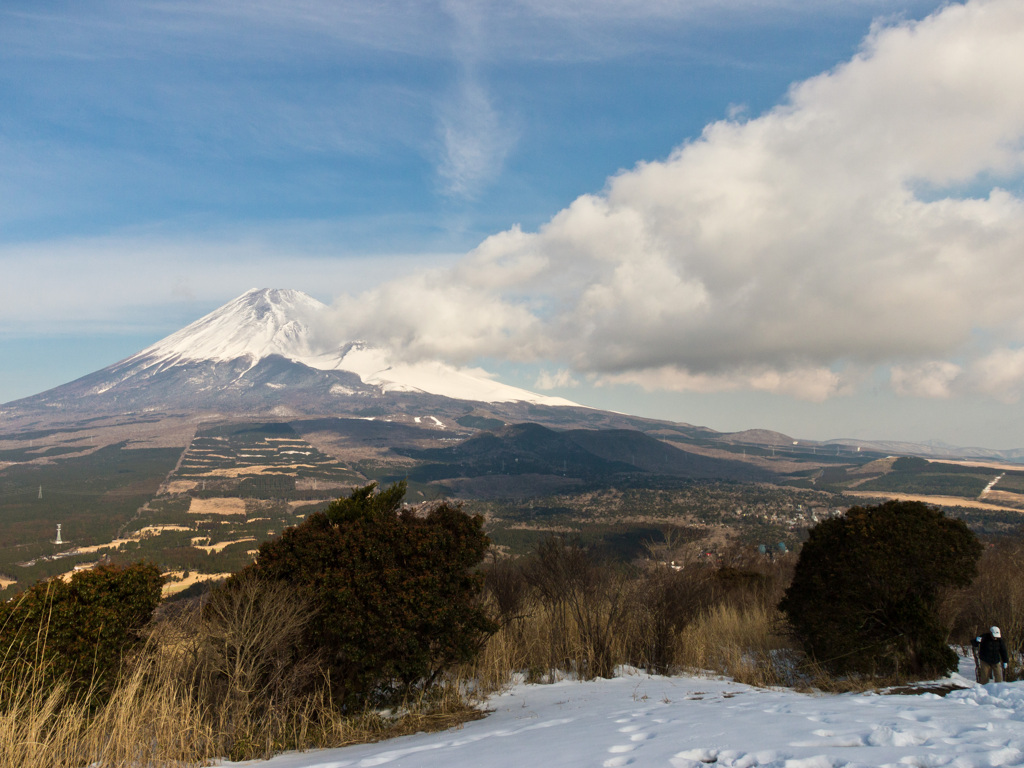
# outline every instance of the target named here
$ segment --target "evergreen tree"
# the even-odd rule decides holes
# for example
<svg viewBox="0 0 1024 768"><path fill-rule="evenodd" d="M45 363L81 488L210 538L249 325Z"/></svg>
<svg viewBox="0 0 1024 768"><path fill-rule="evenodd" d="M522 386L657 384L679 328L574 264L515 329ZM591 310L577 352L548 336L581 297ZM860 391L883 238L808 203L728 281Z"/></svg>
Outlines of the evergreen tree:
<svg viewBox="0 0 1024 768"><path fill-rule="evenodd" d="M356 490L260 547L257 560L250 569L260 578L292 584L315 611L305 633L303 652L319 654L325 659L335 697L350 706L386 701L417 688L428 688L446 667L472 658L493 626L479 600L483 577L473 569L481 562L490 542L482 530L482 517L466 515L458 506L442 502L421 516L402 506L406 485L402 482L375 494L376 483Z"/></svg>
<svg viewBox="0 0 1024 768"><path fill-rule="evenodd" d="M892 501L873 507L852 507L844 516L827 520L814 527L802 549L792 582L780 604L808 654L831 671L932 677L956 669L957 656L948 646L948 628L941 625L937 605L945 588L968 586L975 577L982 546L963 522L951 519L922 503Z"/></svg>
<svg viewBox="0 0 1024 768"><path fill-rule="evenodd" d="M48 687L62 680L69 684L73 693L90 693L94 702L104 700L113 688L125 656L140 645L143 639L142 630L149 621L161 598L163 579L156 565L141 563L126 566L106 565L76 573L66 582L57 577L40 583L0 605L0 648L5 666L20 665L32 666Z"/></svg>

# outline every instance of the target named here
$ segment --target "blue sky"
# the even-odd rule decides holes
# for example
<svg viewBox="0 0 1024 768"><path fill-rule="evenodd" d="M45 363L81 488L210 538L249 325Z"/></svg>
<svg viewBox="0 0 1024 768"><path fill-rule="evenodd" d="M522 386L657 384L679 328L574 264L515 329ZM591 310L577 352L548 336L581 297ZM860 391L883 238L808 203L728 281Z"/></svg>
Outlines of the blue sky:
<svg viewBox="0 0 1024 768"><path fill-rule="evenodd" d="M1024 447L1024 346L1022 161L1024 142L1024 11L1016 0L966 3L778 0L431 2L8 2L0 16L0 403L47 389L121 359L253 287L297 287L334 306L336 340L361 337L392 346L402 356L484 365L512 383L601 407L732 430L763 426L807 438L938 439L961 445Z"/></svg>

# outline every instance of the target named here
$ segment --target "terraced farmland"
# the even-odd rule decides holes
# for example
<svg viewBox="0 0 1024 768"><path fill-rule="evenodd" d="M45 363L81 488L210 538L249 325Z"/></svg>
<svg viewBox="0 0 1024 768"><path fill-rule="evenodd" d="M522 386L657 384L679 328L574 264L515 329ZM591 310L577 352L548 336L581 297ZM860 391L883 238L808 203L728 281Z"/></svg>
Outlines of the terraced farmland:
<svg viewBox="0 0 1024 768"><path fill-rule="evenodd" d="M198 432L162 489L166 493L188 493L199 497L222 496L236 496L240 498L259 498L312 499L328 491L344 490L364 480L360 473L327 455L297 435L288 424L225 425L208 428Z"/></svg>

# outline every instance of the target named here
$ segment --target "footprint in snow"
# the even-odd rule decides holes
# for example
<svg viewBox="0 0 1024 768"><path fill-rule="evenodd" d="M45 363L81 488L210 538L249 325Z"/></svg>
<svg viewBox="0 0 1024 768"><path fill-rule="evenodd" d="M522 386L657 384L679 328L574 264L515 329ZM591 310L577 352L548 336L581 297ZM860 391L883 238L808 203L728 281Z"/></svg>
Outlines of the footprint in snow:
<svg viewBox="0 0 1024 768"><path fill-rule="evenodd" d="M670 759L670 764L675 768L703 768L703 766L717 763L719 755L719 750L715 749L699 748L679 752Z"/></svg>
<svg viewBox="0 0 1024 768"><path fill-rule="evenodd" d="M924 744L928 741L928 734L891 728L887 726L874 726L871 733L867 738L867 743L872 746L899 747L918 746Z"/></svg>
<svg viewBox="0 0 1024 768"><path fill-rule="evenodd" d="M634 762L633 758L622 757L620 756L607 759L603 763L604 768L620 768Z"/></svg>
<svg viewBox="0 0 1024 768"><path fill-rule="evenodd" d="M901 719L903 719L921 723L930 721L933 717L929 714L918 711L902 711L896 715Z"/></svg>

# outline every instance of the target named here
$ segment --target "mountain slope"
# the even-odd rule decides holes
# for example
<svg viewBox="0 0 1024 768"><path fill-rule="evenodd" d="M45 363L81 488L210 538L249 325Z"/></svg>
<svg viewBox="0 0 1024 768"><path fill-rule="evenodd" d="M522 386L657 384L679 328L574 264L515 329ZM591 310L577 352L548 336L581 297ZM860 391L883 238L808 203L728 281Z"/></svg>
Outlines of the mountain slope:
<svg viewBox="0 0 1024 768"><path fill-rule="evenodd" d="M394 449L397 454L423 461L425 465L409 472L410 477L424 482L454 477L478 477L488 475L549 475L587 480L607 479L615 475L657 475L688 479L706 479L748 481L767 481L777 477L773 473L743 462L702 456L684 451L632 429L578 429L558 431L533 423L511 425L495 432L482 432L452 447L425 449Z"/></svg>
<svg viewBox="0 0 1024 768"><path fill-rule="evenodd" d="M772 473L742 461L708 457L682 450L639 431L626 429L602 430L576 429L564 432L564 436L592 454L607 461L627 463L639 471L690 479L713 479L747 481L766 481L775 478Z"/></svg>
<svg viewBox="0 0 1024 768"><path fill-rule="evenodd" d="M424 481L456 477L475 477L485 475L555 475L588 479L623 473L636 472L637 468L625 462L608 460L595 455L561 433L536 424L518 424L504 428L496 433L483 432L455 446L435 449L395 451L403 455L430 463L410 472L410 477Z"/></svg>

